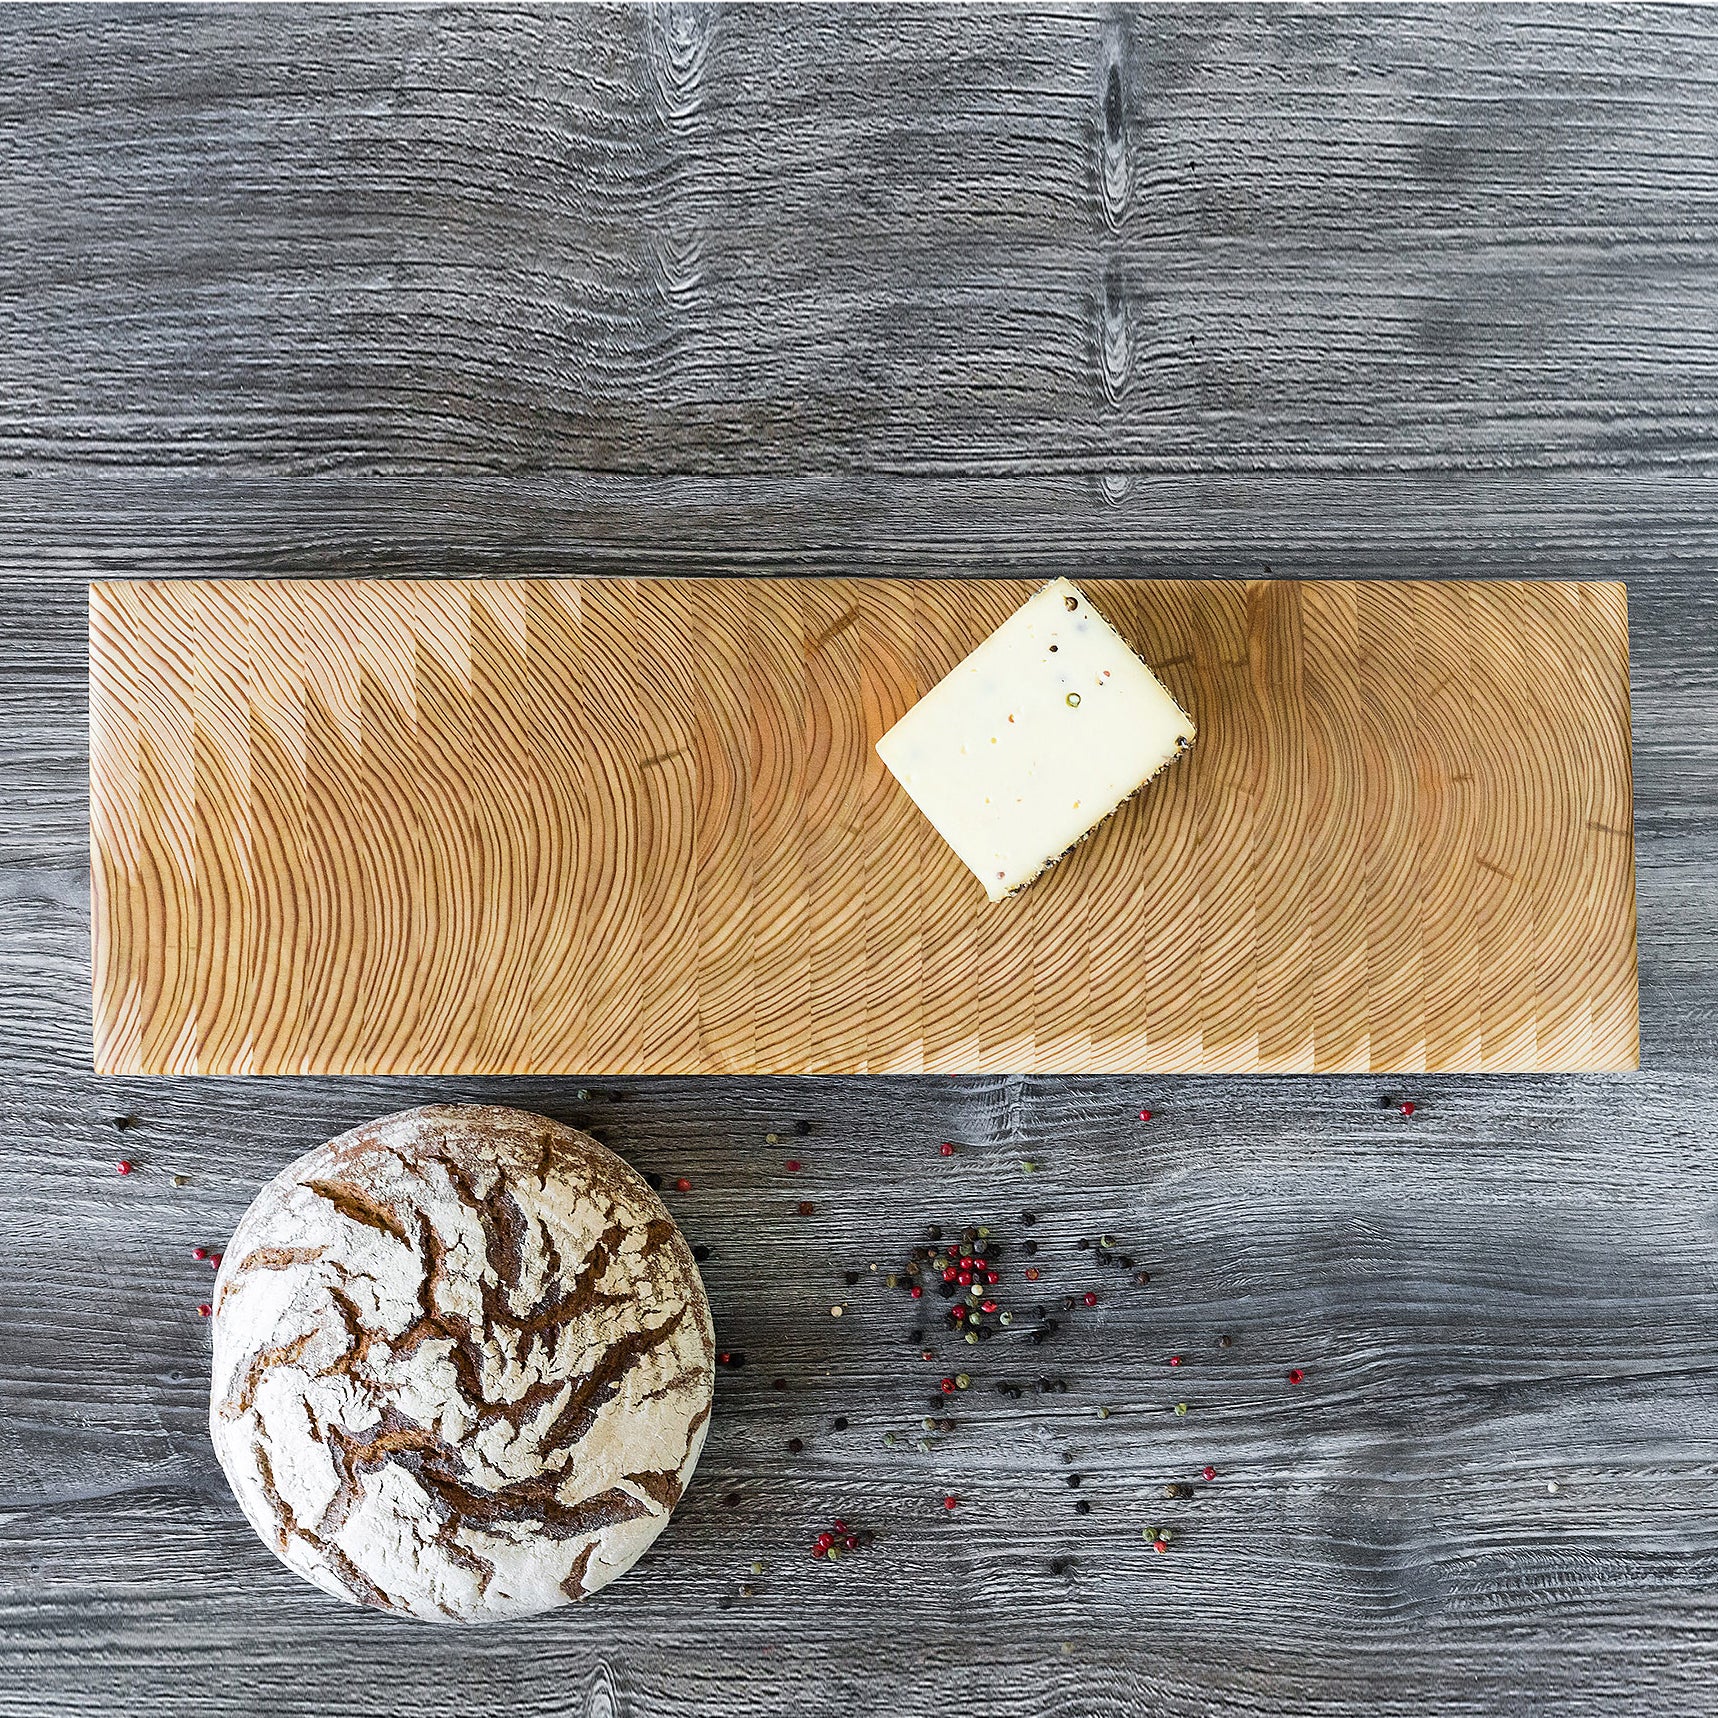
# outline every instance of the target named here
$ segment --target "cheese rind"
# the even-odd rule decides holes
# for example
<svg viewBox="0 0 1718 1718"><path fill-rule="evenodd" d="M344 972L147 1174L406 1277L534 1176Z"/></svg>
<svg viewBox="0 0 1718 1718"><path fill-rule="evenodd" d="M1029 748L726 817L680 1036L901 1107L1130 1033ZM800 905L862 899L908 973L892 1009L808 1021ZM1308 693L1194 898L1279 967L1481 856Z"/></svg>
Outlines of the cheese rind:
<svg viewBox="0 0 1718 1718"><path fill-rule="evenodd" d="M1193 741L1195 725L1136 654L1071 580L1059 579L1044 587L923 697L876 745L880 758L959 858L975 873L993 902L1021 888L1076 844Z"/></svg>

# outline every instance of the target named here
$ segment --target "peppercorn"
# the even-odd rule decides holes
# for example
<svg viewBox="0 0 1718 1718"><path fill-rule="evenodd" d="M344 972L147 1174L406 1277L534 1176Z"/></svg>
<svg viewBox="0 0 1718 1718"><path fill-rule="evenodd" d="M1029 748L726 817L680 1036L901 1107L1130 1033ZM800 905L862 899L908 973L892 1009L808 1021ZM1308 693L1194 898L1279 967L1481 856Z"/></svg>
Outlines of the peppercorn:
<svg viewBox="0 0 1718 1718"><path fill-rule="evenodd" d="M772 1388L782 1392L788 1389L788 1380L784 1377L777 1377L772 1380Z"/></svg>
<svg viewBox="0 0 1718 1718"><path fill-rule="evenodd" d="M809 1136L812 1131L812 1125L808 1120L800 1119L793 1124L793 1131L796 1136L803 1137Z"/></svg>
<svg viewBox="0 0 1718 1718"><path fill-rule="evenodd" d="M838 1432L848 1429L849 1422L845 1416L836 1416L832 1423L834 1430Z"/></svg>
<svg viewBox="0 0 1718 1718"><path fill-rule="evenodd" d="M789 1452L793 1454L802 1453L805 1447L802 1439L794 1437L789 1439L786 1446Z"/></svg>
<svg viewBox="0 0 1718 1718"><path fill-rule="evenodd" d="M800 1201L797 1208L800 1217L808 1217L814 1215L816 1207L812 1200Z"/></svg>
<svg viewBox="0 0 1718 1718"><path fill-rule="evenodd" d="M692 1183L689 1178L682 1176L675 1181L675 1190L681 1194L689 1193L692 1189Z"/></svg>
<svg viewBox="0 0 1718 1718"><path fill-rule="evenodd" d="M1082 1484L1082 1477L1079 1473L1071 1472L1065 1476L1067 1485L1071 1488L1077 1489Z"/></svg>
<svg viewBox="0 0 1718 1718"><path fill-rule="evenodd" d="M1219 1336L1218 1341L1220 1347L1224 1349L1230 1348L1233 1343L1233 1337L1226 1333Z"/></svg>
<svg viewBox="0 0 1718 1718"><path fill-rule="evenodd" d="M1089 1515L1091 1510L1091 1506L1089 1502L1083 1499L1075 1504L1075 1513L1082 1516Z"/></svg>

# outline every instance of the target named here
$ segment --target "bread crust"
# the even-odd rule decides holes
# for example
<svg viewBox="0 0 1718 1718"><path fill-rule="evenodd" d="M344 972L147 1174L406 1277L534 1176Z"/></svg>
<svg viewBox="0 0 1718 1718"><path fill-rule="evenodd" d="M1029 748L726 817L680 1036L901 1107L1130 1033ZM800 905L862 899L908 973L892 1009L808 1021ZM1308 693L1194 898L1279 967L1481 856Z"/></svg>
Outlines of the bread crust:
<svg viewBox="0 0 1718 1718"><path fill-rule="evenodd" d="M708 1304L690 1247L644 1179L590 1136L540 1116L497 1106L437 1105L383 1117L328 1142L288 1167L257 1195L225 1251L216 1289L210 1427L218 1456L247 1518L287 1565L326 1591L355 1602L428 1620L479 1621L526 1615L587 1596L629 1567L661 1530L691 1475L704 1440L713 1398L714 1338Z"/></svg>

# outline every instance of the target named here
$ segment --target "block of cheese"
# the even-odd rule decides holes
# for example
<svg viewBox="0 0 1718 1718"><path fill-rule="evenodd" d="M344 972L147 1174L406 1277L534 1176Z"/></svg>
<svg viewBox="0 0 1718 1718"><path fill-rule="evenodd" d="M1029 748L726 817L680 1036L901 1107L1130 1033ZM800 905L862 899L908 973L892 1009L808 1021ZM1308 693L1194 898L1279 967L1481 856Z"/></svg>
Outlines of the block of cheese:
<svg viewBox="0 0 1718 1718"><path fill-rule="evenodd" d="M1041 589L919 701L876 745L883 762L994 902L1032 881L1186 748L1195 736L1194 724L1131 648L1072 582L1060 578Z"/></svg>

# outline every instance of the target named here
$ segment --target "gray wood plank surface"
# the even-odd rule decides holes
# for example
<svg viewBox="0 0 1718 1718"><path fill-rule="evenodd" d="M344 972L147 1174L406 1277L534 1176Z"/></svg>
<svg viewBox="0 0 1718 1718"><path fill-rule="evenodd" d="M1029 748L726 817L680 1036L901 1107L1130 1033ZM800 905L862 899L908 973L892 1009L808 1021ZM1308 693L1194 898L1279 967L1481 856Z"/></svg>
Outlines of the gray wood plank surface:
<svg viewBox="0 0 1718 1718"><path fill-rule="evenodd" d="M1718 1213L1711 1117L1718 1106L1718 30L1709 11L1654 7L998 10L720 7L654 10L32 9L0 11L0 882L0 1706L8 1714L943 1713L963 1699L996 1714L1699 1713L1718 1705ZM91 576L851 571L1304 576L1624 576L1631 593L1644 1072L1631 1079L687 1082L105 1081L89 1077L84 585ZM280 1570L237 1515L204 1437L206 1266L260 1179L353 1121L430 1098L476 1095L587 1122L646 1171L694 1182L674 1203L705 1264L729 1368L698 1480L650 1559L589 1607L507 1630L447 1633L342 1610ZM1009 1338L922 1362L909 1306L879 1280L931 1224L991 1223L1014 1246L1030 1210L1050 1339ZM875 1529L876 1547L831 1569L805 1553L833 1513ZM1152 1273L1143 1286L1075 1244L1106 1232ZM944 1404L934 1382L966 1365L973 1387Z"/></svg>

